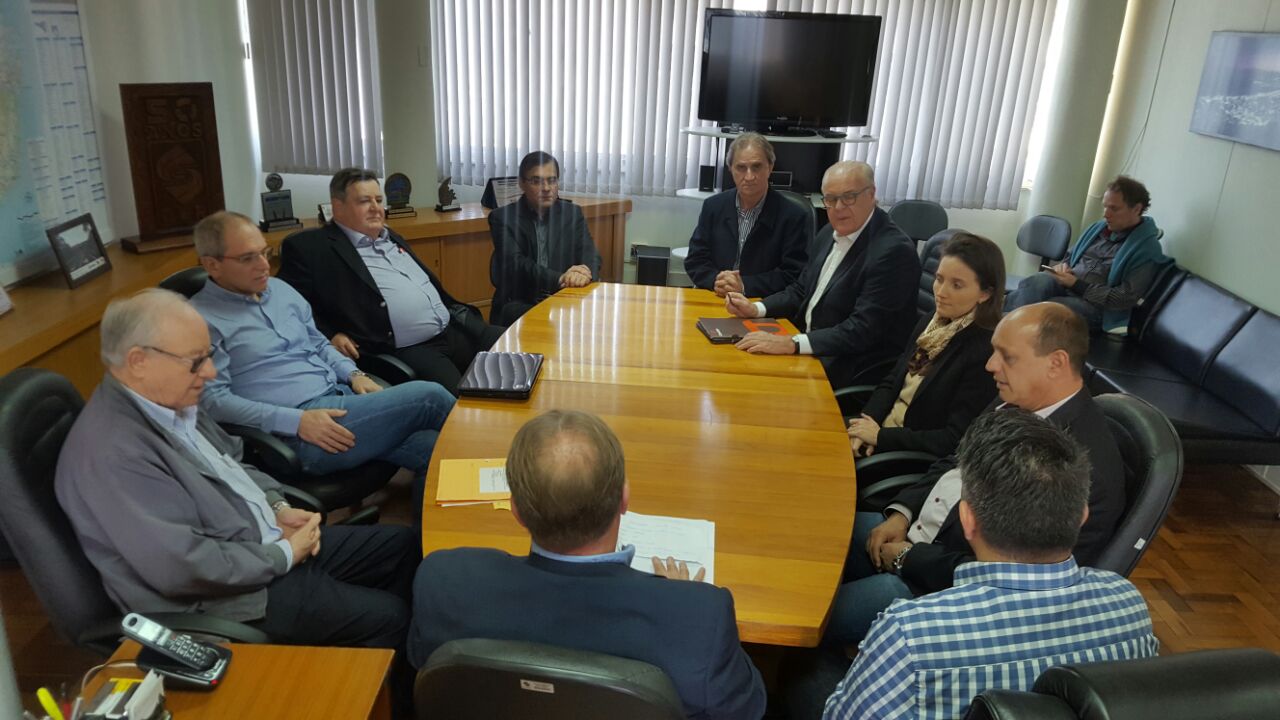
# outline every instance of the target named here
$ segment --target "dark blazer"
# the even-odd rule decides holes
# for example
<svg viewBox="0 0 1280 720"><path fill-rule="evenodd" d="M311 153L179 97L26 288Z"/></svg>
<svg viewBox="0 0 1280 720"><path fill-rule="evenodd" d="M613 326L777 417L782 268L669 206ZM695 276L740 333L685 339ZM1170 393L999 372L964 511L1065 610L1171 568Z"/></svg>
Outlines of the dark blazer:
<svg viewBox="0 0 1280 720"><path fill-rule="evenodd" d="M735 201L737 190L725 191L706 199L703 203L697 225L690 239L685 269L695 287L711 290L718 272L733 269L736 260L743 280L745 294L750 297L763 297L782 290L797 279L805 267L812 238L807 236L809 216L804 209L770 188L766 193L760 213L738 257L739 243L738 217Z"/></svg>
<svg viewBox="0 0 1280 720"><path fill-rule="evenodd" d="M347 333L364 351L389 352L395 350L394 336L385 302L365 263L341 228L331 222L322 227L296 233L284 239L278 277L291 285L311 304L316 324L321 333L330 338L338 332ZM447 293L437 276L421 262L401 236L389 230L390 240L408 253L426 273L441 296L442 301L452 312L460 303Z"/></svg>
<svg viewBox="0 0 1280 720"><path fill-rule="evenodd" d="M494 250L491 257L490 274L495 291L491 315L511 300L534 304L559 290L559 278L569 267L580 264L590 267L593 279L599 279L601 257L590 235L581 209L568 200L560 199L547 210L548 267L538 266L535 224L537 217L522 195L517 201L490 212L488 219Z"/></svg>
<svg viewBox="0 0 1280 720"><path fill-rule="evenodd" d="M821 270L833 244L833 230L829 224L818 232L809 252L809 261L798 279L783 290L763 299L768 317L787 317L806 334L814 354L820 357L832 386L838 388L850 385L864 370L897 357L902 351L917 318L916 299L921 268L914 243L891 221L887 213L877 207L862 233L837 268L812 315L812 327L804 327L805 310L816 288Z"/></svg>
<svg viewBox="0 0 1280 720"><path fill-rule="evenodd" d="M994 380L984 367L991 354L991 330L971 324L956 334L929 366L905 414L903 427L883 428L879 431L876 452L916 449L942 458L953 453L967 428L997 394ZM922 318L910 336L896 366L880 383L863 408L864 413L881 424L893 409L906 377L909 362L916 352L916 341L932 319L932 315Z"/></svg>
<svg viewBox="0 0 1280 720"><path fill-rule="evenodd" d="M419 669L438 646L458 638L488 638L543 643L642 660L660 667L670 676L690 718L761 718L765 707L765 691L760 675L740 646L731 593L713 585L655 577L618 563L568 563L539 556L517 557L492 549L464 548L432 552L421 562L413 585L413 614L407 647L409 661Z"/></svg>
<svg viewBox="0 0 1280 720"><path fill-rule="evenodd" d="M1088 566L1095 562L1112 537L1126 506L1124 465L1106 419L1086 389L1082 389L1047 418L1083 445L1088 452L1091 468L1091 485L1089 499L1089 516L1082 528L1073 553L1080 566ZM973 552L963 534L957 508L953 508L932 543L915 545L903 560L902 577L917 595L952 587L955 567L974 560ZM900 493L893 501L909 507L917 518L935 483L944 473L957 466L955 455L935 462L921 480Z"/></svg>

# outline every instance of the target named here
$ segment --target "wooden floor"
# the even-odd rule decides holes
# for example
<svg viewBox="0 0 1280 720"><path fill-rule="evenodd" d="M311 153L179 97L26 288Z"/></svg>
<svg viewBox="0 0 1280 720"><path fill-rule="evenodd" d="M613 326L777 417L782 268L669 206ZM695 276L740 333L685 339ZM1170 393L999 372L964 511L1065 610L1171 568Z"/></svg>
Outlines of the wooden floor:
<svg viewBox="0 0 1280 720"><path fill-rule="evenodd" d="M1132 578L1148 602L1163 653L1230 647L1263 647L1280 653L1280 521L1276 520L1277 497L1243 469L1232 466L1189 467L1169 518ZM58 638L17 565L0 565L0 607L9 636L19 688L28 698L37 687L79 682L81 674L101 659ZM408 488L397 486L383 504L385 521L409 523Z"/></svg>

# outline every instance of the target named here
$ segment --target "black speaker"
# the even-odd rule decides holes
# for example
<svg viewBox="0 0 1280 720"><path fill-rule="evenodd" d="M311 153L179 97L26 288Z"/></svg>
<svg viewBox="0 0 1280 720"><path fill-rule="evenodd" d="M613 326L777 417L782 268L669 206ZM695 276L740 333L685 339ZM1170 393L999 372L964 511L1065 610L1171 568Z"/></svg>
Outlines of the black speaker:
<svg viewBox="0 0 1280 720"><path fill-rule="evenodd" d="M713 191L715 183L715 171L716 169L714 165L700 165L698 191Z"/></svg>

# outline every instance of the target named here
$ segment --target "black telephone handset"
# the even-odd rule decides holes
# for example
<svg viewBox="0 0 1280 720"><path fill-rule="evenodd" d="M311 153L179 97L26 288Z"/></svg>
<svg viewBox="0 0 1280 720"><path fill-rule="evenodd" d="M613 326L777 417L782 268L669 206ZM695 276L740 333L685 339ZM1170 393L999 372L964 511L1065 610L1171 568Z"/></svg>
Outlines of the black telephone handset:
<svg viewBox="0 0 1280 720"><path fill-rule="evenodd" d="M130 613L122 621L121 626L125 635L143 646L137 657L138 667L143 670L152 670L192 687L211 689L215 687L225 672L231 656L229 649L196 640L188 635L175 632L139 614Z"/></svg>

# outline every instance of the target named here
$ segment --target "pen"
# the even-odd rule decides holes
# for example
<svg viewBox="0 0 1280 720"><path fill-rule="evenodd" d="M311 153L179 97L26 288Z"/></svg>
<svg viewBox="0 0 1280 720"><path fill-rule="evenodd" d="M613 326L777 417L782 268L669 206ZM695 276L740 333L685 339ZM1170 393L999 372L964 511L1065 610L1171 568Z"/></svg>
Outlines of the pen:
<svg viewBox="0 0 1280 720"><path fill-rule="evenodd" d="M71 708L70 715L66 720L79 720L83 702L83 697L77 697L74 702Z"/></svg>
<svg viewBox="0 0 1280 720"><path fill-rule="evenodd" d="M44 710L52 720L66 720L49 690L41 686L37 692L37 698Z"/></svg>

